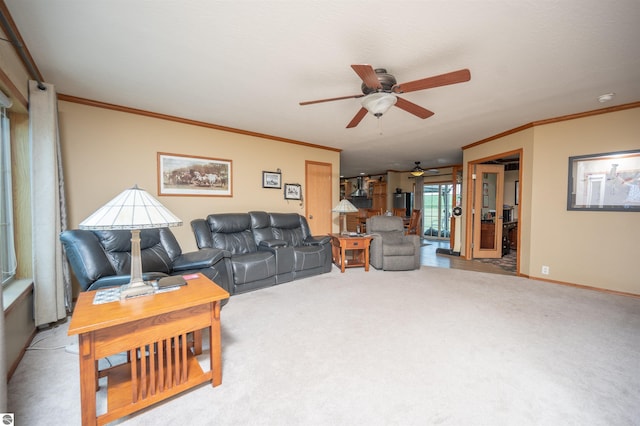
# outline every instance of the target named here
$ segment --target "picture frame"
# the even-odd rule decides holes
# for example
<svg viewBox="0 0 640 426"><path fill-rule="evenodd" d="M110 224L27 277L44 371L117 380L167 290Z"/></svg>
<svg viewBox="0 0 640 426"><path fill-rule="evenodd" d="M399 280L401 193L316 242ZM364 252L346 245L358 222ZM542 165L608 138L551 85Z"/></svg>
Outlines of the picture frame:
<svg viewBox="0 0 640 426"><path fill-rule="evenodd" d="M263 171L262 174L262 188L268 188L281 189L281 173L277 172Z"/></svg>
<svg viewBox="0 0 640 426"><path fill-rule="evenodd" d="M297 184L286 184L285 182L284 187L284 198L288 200L302 200L301 185Z"/></svg>
<svg viewBox="0 0 640 426"><path fill-rule="evenodd" d="M199 156L157 152L158 196L198 196L233 197L232 186L232 160Z"/></svg>
<svg viewBox="0 0 640 426"><path fill-rule="evenodd" d="M584 155L572 156L568 158L568 177L567 210L640 212L640 150L623 151Z"/></svg>

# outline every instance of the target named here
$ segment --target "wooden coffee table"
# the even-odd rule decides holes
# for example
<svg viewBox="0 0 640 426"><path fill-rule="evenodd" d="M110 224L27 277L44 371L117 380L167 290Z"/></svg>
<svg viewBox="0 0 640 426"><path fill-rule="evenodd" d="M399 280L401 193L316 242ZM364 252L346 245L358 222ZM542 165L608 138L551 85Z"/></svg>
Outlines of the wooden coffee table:
<svg viewBox="0 0 640 426"><path fill-rule="evenodd" d="M68 330L69 335L78 335L79 346L81 407L83 425L102 425L139 410L210 380L213 386L221 385L220 302L230 296L227 292L202 275L198 273L196 278L188 280L187 284L174 291L101 304L93 304L96 291L83 292L79 295ZM204 373L194 355L202 351L202 331L206 327L210 332L210 369ZM100 415L96 415L96 392L98 388L98 378L107 376L107 412ZM97 367L99 359L126 351L129 362L100 371ZM193 333L193 341L188 343L188 333Z"/></svg>
<svg viewBox="0 0 640 426"><path fill-rule="evenodd" d="M372 237L367 235L353 236L338 234L330 234L332 243L332 253L333 263L340 268L343 274L346 267L360 267L364 266L366 272L369 270L369 247Z"/></svg>

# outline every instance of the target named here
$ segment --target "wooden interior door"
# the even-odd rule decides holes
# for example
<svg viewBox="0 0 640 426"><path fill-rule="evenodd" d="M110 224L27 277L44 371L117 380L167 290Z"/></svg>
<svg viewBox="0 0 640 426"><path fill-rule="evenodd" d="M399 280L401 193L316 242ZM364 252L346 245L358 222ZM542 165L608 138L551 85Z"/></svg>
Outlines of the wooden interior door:
<svg viewBox="0 0 640 426"><path fill-rule="evenodd" d="M313 235L325 235L332 232L332 164L310 161L305 161L305 175L306 187L305 191L306 217Z"/></svg>
<svg viewBox="0 0 640 426"><path fill-rule="evenodd" d="M504 165L478 164L475 169L473 216L473 258L502 258L503 203L504 185Z"/></svg>

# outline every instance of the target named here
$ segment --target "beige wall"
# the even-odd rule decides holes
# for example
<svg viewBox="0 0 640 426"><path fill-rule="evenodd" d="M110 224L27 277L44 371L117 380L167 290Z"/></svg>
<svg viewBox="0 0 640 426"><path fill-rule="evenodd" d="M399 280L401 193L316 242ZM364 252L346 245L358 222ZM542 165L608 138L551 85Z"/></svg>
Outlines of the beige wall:
<svg viewBox="0 0 640 426"><path fill-rule="evenodd" d="M81 221L116 195L135 184L151 193L183 221L183 226L172 229L185 252L197 249L190 225L192 219L203 218L212 213L258 210L305 213L304 202L283 199L283 190L262 188L262 171L282 170L282 183L299 183L305 189L305 160L310 160L331 163L333 176L332 195L333 205L337 204L339 195L339 152L251 136L80 104L61 100L59 104L60 131L68 210L68 226L75 229ZM157 152L164 152L232 160L233 197L157 196ZM338 220L335 214L334 225L337 230Z"/></svg>
<svg viewBox="0 0 640 426"><path fill-rule="evenodd" d="M633 266L638 260L638 242L640 238L640 214L630 212L606 212L568 211L566 207L567 195L568 157L572 156L640 148L640 107L620 111L536 126L463 151L466 171L467 162L515 149L522 148L521 179L523 184L519 214L520 220L520 273L533 277L636 294L640 294L640 280ZM541 275L542 265L550 266L550 275Z"/></svg>

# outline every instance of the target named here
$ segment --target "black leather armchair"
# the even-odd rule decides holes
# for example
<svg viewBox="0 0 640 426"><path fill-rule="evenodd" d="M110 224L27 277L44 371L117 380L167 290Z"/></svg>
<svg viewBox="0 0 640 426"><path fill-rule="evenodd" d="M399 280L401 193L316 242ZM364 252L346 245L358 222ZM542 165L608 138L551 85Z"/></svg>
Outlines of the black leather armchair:
<svg viewBox="0 0 640 426"><path fill-rule="evenodd" d="M61 233L60 238L68 260L82 290L85 291L126 284L130 281L131 233L127 230L107 230L101 231L69 230ZM230 260L224 252L212 249L183 253L173 233L167 227L158 229L143 229L140 233L141 258L144 280L153 280L170 275L185 275L195 273L201 273L229 292L231 287L231 277Z"/></svg>

